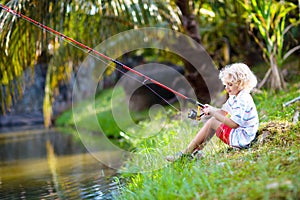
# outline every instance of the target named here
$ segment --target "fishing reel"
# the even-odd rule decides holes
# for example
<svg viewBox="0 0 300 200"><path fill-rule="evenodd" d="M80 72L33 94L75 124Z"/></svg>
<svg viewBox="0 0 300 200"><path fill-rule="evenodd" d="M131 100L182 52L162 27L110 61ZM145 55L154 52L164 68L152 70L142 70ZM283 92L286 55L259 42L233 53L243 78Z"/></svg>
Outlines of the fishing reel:
<svg viewBox="0 0 300 200"><path fill-rule="evenodd" d="M198 110L197 111L193 109L192 108L188 114L188 118L199 121L204 114L205 113L201 113L201 108L202 107L198 106Z"/></svg>

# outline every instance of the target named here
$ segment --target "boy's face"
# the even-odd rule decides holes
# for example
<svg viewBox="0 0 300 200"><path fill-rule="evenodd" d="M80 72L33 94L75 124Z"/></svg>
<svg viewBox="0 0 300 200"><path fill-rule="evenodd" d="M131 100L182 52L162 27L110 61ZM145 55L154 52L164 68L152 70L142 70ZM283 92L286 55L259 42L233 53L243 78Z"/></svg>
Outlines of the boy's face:
<svg viewBox="0 0 300 200"><path fill-rule="evenodd" d="M225 82L225 88L229 95L237 95L240 91L239 84L237 83L229 82Z"/></svg>

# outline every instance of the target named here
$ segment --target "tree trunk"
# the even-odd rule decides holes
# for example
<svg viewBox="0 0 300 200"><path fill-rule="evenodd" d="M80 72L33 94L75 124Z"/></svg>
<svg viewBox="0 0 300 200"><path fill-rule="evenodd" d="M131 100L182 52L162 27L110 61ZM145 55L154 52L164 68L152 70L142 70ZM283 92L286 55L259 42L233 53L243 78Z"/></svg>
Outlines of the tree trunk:
<svg viewBox="0 0 300 200"><path fill-rule="evenodd" d="M277 62L275 57L272 53L270 56L270 63L271 71L270 80L271 88L276 90L280 90L284 88L285 88L285 83L282 75L278 68Z"/></svg>
<svg viewBox="0 0 300 200"><path fill-rule="evenodd" d="M206 85L204 80L195 67L188 62L185 62L186 74L185 76L193 88L197 97L200 102L204 103L208 103L211 101L209 91ZM201 39L200 40L200 35L198 29L198 24L196 20L194 14L193 16L189 3L191 2L188 0L176 0L176 4L179 8L182 14L182 19L183 27L187 34L188 35L197 42L200 43ZM187 52L192 50L188 48L184 50Z"/></svg>
<svg viewBox="0 0 300 200"><path fill-rule="evenodd" d="M180 8L182 15L182 21L184 28L189 36L191 37L199 43L201 42L200 35L198 29L198 24L196 20L195 21L195 17L192 13L189 4L189 0L177 0L176 3L176 5Z"/></svg>

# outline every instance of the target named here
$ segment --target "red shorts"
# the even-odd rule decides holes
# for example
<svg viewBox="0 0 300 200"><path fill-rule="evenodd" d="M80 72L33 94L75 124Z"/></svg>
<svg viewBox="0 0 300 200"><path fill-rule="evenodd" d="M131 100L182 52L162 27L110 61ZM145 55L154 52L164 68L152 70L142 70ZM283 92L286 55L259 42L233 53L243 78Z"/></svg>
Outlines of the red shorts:
<svg viewBox="0 0 300 200"><path fill-rule="evenodd" d="M230 145L229 138L231 130L233 129L224 124L221 124L216 131L216 133L217 137L218 137L225 143L229 145Z"/></svg>

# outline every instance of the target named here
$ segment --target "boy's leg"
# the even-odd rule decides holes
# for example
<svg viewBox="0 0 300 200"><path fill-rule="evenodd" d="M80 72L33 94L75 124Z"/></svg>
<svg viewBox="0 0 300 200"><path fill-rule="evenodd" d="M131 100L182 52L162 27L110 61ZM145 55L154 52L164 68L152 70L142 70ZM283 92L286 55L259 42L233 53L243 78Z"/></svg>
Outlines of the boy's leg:
<svg viewBox="0 0 300 200"><path fill-rule="evenodd" d="M193 140L192 140L188 146L182 153L186 154L191 153L196 149L201 149L203 148L203 144L207 139L211 138L217 129L221 124L222 123L213 117L208 120L197 134Z"/></svg>

